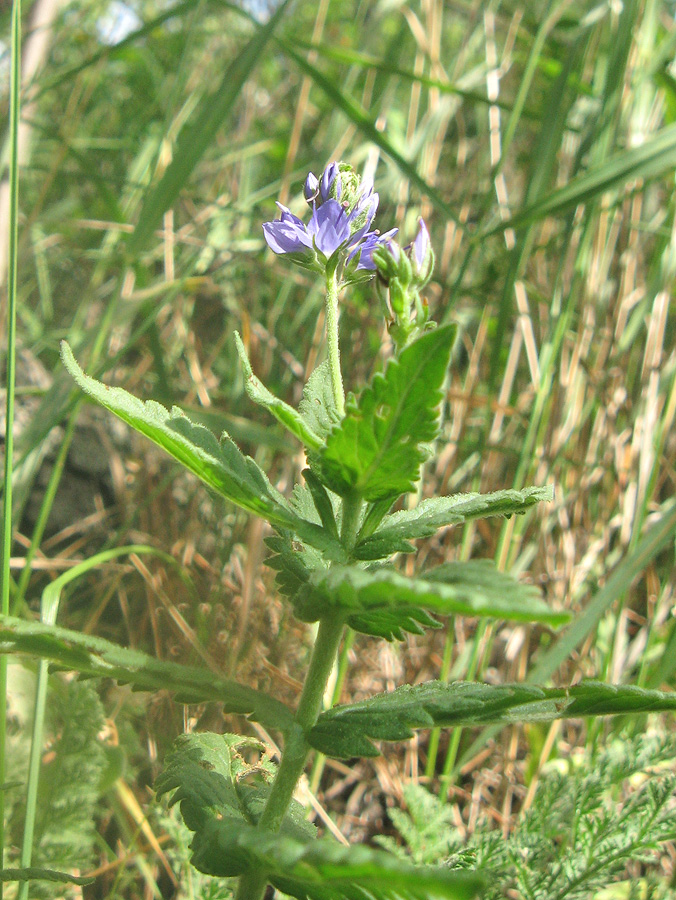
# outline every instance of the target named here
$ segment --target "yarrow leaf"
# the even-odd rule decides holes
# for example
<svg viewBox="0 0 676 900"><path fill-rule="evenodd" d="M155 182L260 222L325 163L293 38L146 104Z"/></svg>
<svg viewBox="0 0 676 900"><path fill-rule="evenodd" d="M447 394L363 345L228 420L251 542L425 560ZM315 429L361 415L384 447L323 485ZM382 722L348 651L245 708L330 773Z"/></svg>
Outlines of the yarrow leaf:
<svg viewBox="0 0 676 900"><path fill-rule="evenodd" d="M228 679L221 678L209 671L155 659L139 651L125 648L103 639L62 628L0 615L0 653L17 652L49 660L60 668L79 672L83 675L110 678L131 685L136 689L153 691L166 690L173 692L177 701L187 703L197 703L209 700L221 702L227 712L250 715L266 727L286 732L293 727L293 716L288 707L272 697Z"/></svg>
<svg viewBox="0 0 676 900"><path fill-rule="evenodd" d="M210 430L203 426L195 424L176 406L170 412L158 402L142 401L118 387L109 387L86 375L78 365L68 344L62 341L62 361L78 385L96 401L163 449L217 493L246 510L264 518L273 524L293 531L302 539L328 553L343 554L340 545L320 527L297 516L284 498L271 484L263 472L251 458L244 455L225 432L219 441Z"/></svg>
<svg viewBox="0 0 676 900"><path fill-rule="evenodd" d="M600 715L632 714L676 710L676 692L669 693L590 681L570 687L546 688L523 684L492 685L469 682L452 683L433 681L413 686L405 685L389 693L378 695L357 703L336 707L321 714L316 724L306 736L312 746L326 755L341 758L379 755L371 740L397 741L410 739L414 729L527 722Z"/></svg>
<svg viewBox="0 0 676 900"><path fill-rule="evenodd" d="M312 450L316 450L322 445L322 441L311 429L298 411L271 393L253 372L246 350L239 334L235 332L236 345L244 375L245 390L252 401L268 410L276 419L307 447Z"/></svg>
<svg viewBox="0 0 676 900"><path fill-rule="evenodd" d="M426 625L438 624L428 613L494 617L529 622L540 622L557 626L568 620L567 614L552 610L542 601L536 588L516 581L507 574L499 572L489 561L470 561L444 564L412 579L389 567L366 570L357 566L341 565L303 572L304 586L300 585L293 600L297 615L304 621L316 621L331 611L342 611L346 621L356 631L392 639L402 639L404 631L421 632L414 622Z"/></svg>
<svg viewBox="0 0 676 900"><path fill-rule="evenodd" d="M343 496L355 494L370 501L392 498L412 490L419 476L420 466L427 455L422 445L435 439L439 429L439 409L442 398L441 389L449 363L456 331L455 326L448 325L427 333L404 349L398 359L390 360L383 374L378 373L357 399L348 400L345 417L329 434L325 446L319 453L319 468L324 481L331 490Z"/></svg>
<svg viewBox="0 0 676 900"><path fill-rule="evenodd" d="M409 552L413 549L410 540L431 536L444 527L459 524L470 519L492 516L506 516L525 513L529 508L541 501L552 501L554 489L550 486L539 487L528 487L521 490L505 490L484 494L474 492L441 497L434 497L424 500L411 510L401 510L385 517L375 532L358 540L354 552L356 558L364 560L383 559L397 552Z"/></svg>

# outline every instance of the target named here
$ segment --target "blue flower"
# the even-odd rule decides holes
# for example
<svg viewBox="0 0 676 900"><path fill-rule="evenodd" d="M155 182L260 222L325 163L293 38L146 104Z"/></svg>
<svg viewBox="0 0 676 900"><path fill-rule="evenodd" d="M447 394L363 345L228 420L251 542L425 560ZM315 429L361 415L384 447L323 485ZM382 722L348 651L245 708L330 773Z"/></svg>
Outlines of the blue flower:
<svg viewBox="0 0 676 900"><path fill-rule="evenodd" d="M334 273L340 265L349 270L344 279L345 283L363 279L363 275L355 276L358 269L368 274L375 271L372 253L378 243L396 233L396 229L381 237L377 231L370 231L378 207L379 197L370 181L362 181L350 167L333 161L318 178L311 172L305 180L303 194L313 212L307 225L280 203L280 219L263 224L265 241L275 253L286 256L293 262L306 268L325 273L329 267Z"/></svg>

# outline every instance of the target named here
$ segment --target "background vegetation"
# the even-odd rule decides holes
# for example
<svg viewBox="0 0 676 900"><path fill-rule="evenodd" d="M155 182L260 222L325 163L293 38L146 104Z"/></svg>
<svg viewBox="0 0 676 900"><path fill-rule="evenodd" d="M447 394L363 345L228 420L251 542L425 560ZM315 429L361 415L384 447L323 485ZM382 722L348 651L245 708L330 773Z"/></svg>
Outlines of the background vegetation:
<svg viewBox="0 0 676 900"><path fill-rule="evenodd" d="M224 428L285 487L302 461L245 397L231 332L240 330L257 372L274 392L297 404L302 381L322 352L320 287L266 252L260 225L274 216L276 198L300 212L302 180L336 158L374 176L381 200L378 224L413 237L419 212L429 225L438 262L427 296L435 319L460 325L440 455L430 475L445 493L554 483L557 499L523 518L468 525L427 544L422 559L494 558L499 566L535 579L552 605L574 611L573 625L560 637L525 626L480 626L464 618L400 647L355 640L351 681L339 685L344 700L438 676L502 681L584 677L670 689L676 673L674 554L676 458L676 382L674 169L676 165L676 5L658 0L593 2L298 1L286 10L272 37L254 53L242 52L266 6L211 0L35 3L26 10L19 261L19 357L12 604L21 615L36 615L44 586L77 561L123 544L142 544L167 553L114 559L64 592L58 622L169 658L193 662L275 690L291 703L297 695L296 674L311 637L274 595L261 524L216 500L152 449L85 404L58 361L58 340L67 337L91 374L167 404L176 403L218 432ZM106 684L100 692L53 677L41 802L36 843L42 863L98 873L84 897L217 897L222 889L187 871L186 836L173 817L153 804L150 785L175 735L186 729L225 728L217 707L185 707ZM406 822L390 811L404 805L423 823L424 800L406 785L426 785L444 801L432 819L463 840L492 827L521 841L539 781L557 767L567 772L646 729L657 734L674 723L613 721L426 736L358 766L316 765L307 793L319 823L354 839L406 833ZM390 345L372 284L350 294L341 320L348 387L359 387L375 354L386 359ZM28 750L32 669L10 666L10 773L20 782ZM667 841L649 858L621 860L618 879L673 875L675 850ZM18 789L8 796L10 846L20 844L23 803ZM8 47L3 45L1 110L7 110ZM1 34L9 40L9 10L3 5ZM86 752L73 723L87 723Z"/></svg>

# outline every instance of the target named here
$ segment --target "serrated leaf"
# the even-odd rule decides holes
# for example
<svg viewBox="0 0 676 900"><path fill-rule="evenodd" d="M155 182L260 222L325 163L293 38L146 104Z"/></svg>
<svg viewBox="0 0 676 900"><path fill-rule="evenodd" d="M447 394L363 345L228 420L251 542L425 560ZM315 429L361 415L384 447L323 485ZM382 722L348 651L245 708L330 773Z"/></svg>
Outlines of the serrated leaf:
<svg viewBox="0 0 676 900"><path fill-rule="evenodd" d="M308 742L316 749L329 756L348 758L356 756L376 756L379 752L370 740L398 741L410 738L414 729L495 724L507 724L596 715L632 714L676 710L676 693L667 693L590 681L567 688L544 688L523 684L493 685L465 682L452 683L433 681L414 686L405 685L388 694L382 694L354 704L335 707L322 714L307 735Z"/></svg>
<svg viewBox="0 0 676 900"><path fill-rule="evenodd" d="M339 423L341 418L336 408L331 381L329 362L324 360L311 374L304 388L302 397L299 406L299 411L309 429L325 441L332 428Z"/></svg>
<svg viewBox="0 0 676 900"><path fill-rule="evenodd" d="M330 489L341 495L355 494L370 501L385 499L413 490L426 454L421 445L434 440L438 433L441 390L448 366L456 329L451 324L427 333L404 349L398 359L390 360L384 372L376 374L371 385L364 389L357 400L348 401L344 418L326 439L326 445L318 454L323 479Z"/></svg>
<svg viewBox="0 0 676 900"><path fill-rule="evenodd" d="M279 590L284 596L293 598L300 589L308 583L312 571L317 568L326 569L326 564L320 554L310 548L294 546L288 536L273 536L266 539L267 546L273 551L273 555L266 560L266 565L278 573L276 577L276 583Z"/></svg>
<svg viewBox="0 0 676 900"><path fill-rule="evenodd" d="M416 867L385 852L364 846L344 846L327 838L306 842L285 835L267 833L245 825L236 826L232 821L212 822L208 835L204 833L194 850L192 862L199 870L212 875L226 877L251 871L265 875L270 883L285 894L304 900L430 900L435 897L450 900L467 900L476 895L484 883L480 875L441 868Z"/></svg>
<svg viewBox="0 0 676 900"><path fill-rule="evenodd" d="M178 702L197 703L209 700L221 702L228 712L250 715L266 727L286 732L293 727L293 716L288 707L272 697L228 679L224 679L209 671L154 659L139 651L124 648L98 637L83 634L63 628L0 615L0 653L23 653L50 661L60 668L76 671L84 675L111 678L140 690L167 690L173 692Z"/></svg>
<svg viewBox="0 0 676 900"><path fill-rule="evenodd" d="M252 401L268 410L278 421L307 447L311 450L316 450L321 447L323 442L309 427L300 413L292 407L271 393L253 372L246 350L239 334L235 332L236 345L243 371L245 390Z"/></svg>
<svg viewBox="0 0 676 900"><path fill-rule="evenodd" d="M468 493L442 497L435 497L424 500L413 509L399 511L385 517L380 525L371 536L358 541L354 551L354 557L364 560L383 559L397 552L411 552L412 547L408 541L433 535L442 527L459 524L470 519L499 515L506 516L525 513L529 508L539 502L553 500L553 488L549 486L525 488L521 490L504 490L486 494Z"/></svg>
<svg viewBox="0 0 676 900"><path fill-rule="evenodd" d="M326 489L319 479L311 469L305 469L302 473L306 483L307 490L311 495L314 507L321 520L322 526L338 540L339 536L335 515L335 511L333 503Z"/></svg>
<svg viewBox="0 0 676 900"><path fill-rule="evenodd" d="M68 344L63 341L61 347L64 365L79 386L97 402L158 445L216 492L246 510L262 517L275 525L290 529L305 541L324 550L331 559L334 552L339 559L343 552L339 544L318 525L304 520L293 512L284 498L272 485L253 459L244 455L226 433L222 434L220 442L207 427L192 423L177 406L170 411L155 401L142 401L118 387L107 387L84 373L77 363Z"/></svg>
<svg viewBox="0 0 676 900"><path fill-rule="evenodd" d="M236 822L240 826L256 825L265 805L277 766L265 757L248 762L242 754L252 750L261 755L266 746L254 738L231 734L198 733L178 736L165 764L165 769L156 780L155 786L158 796L171 793L171 804L180 803L181 813L187 827L196 833L196 845L200 846L212 823L226 820L231 825ZM282 832L303 841L314 839L317 829L304 818L304 810L294 800L282 825Z"/></svg>
<svg viewBox="0 0 676 900"><path fill-rule="evenodd" d="M541 622L556 626L568 620L568 614L551 610L540 598L538 590L532 586L519 583L509 576L500 572L488 561L470 561L445 564L412 579L388 567L368 571L356 566L342 565L309 573L306 584L293 599L297 614L303 621L317 621L330 610L341 611L349 625L358 631L391 639L401 637L397 630L418 630L409 627L411 619L424 624L431 623L426 611L443 615L454 614L474 616L488 616L519 621Z"/></svg>

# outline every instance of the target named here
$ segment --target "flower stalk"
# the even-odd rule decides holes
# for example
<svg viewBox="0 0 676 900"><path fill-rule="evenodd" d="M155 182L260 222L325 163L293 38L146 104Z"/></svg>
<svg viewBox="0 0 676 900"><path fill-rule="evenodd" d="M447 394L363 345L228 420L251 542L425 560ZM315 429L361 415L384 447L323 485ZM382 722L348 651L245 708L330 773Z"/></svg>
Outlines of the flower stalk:
<svg viewBox="0 0 676 900"><path fill-rule="evenodd" d="M327 274L326 287L326 316L327 350L332 389L336 409L341 418L345 415L345 398L340 359L339 336L339 310L338 305L339 287L336 273Z"/></svg>

